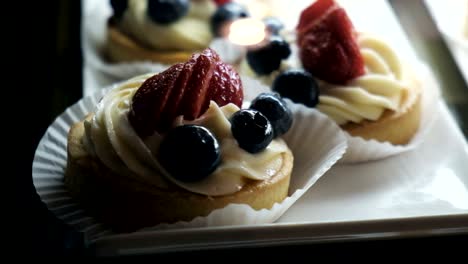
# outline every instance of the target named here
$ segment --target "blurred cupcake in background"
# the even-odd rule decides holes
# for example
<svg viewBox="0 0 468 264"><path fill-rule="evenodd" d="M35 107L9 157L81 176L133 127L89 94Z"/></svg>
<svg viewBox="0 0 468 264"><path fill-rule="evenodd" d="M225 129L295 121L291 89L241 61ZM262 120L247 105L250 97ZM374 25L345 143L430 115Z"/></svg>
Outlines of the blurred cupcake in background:
<svg viewBox="0 0 468 264"><path fill-rule="evenodd" d="M194 52L198 52L210 46L215 38L221 37L219 30L226 22L249 16L246 8L242 5L234 2L222 0L173 0L169 1L157 0L111 0L112 14L108 21L107 28L107 38L105 51L107 59L112 63L127 62L148 61L165 64L171 64L186 61Z"/></svg>
<svg viewBox="0 0 468 264"><path fill-rule="evenodd" d="M111 62L152 61L167 64L174 63L186 60L195 51L201 50L208 46L213 38L209 25L211 17L216 9L216 4L211 0L199 0L195 1L183 0L168 1L152 0L111 0L110 3L112 7L113 13L108 22L108 29L106 55Z"/></svg>

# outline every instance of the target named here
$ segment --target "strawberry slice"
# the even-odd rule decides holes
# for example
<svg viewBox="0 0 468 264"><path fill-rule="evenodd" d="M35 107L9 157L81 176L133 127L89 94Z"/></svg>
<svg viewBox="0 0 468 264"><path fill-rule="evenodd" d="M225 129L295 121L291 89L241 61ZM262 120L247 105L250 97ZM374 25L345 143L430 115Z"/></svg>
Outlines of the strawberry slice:
<svg viewBox="0 0 468 264"><path fill-rule="evenodd" d="M233 0L214 0L214 1L218 7L219 6L220 6L232 1Z"/></svg>
<svg viewBox="0 0 468 264"><path fill-rule="evenodd" d="M302 12L299 23L297 27L298 43L300 50L299 55L304 68L316 77L328 82L338 84L345 84L349 81L363 74L364 74L364 62L355 38L355 32L351 21L347 15L346 11L333 0L319 0Z"/></svg>
<svg viewBox="0 0 468 264"><path fill-rule="evenodd" d="M135 94L132 100L131 108L128 116L131 123L138 134L143 138L152 134L156 131L163 133L169 129L177 116L183 115L185 119L190 120L196 119L208 109L210 100L214 101L220 106L230 103L234 103L241 108L243 97L242 84L238 74L231 67L220 60L219 56L215 51L208 48L200 54L194 54L188 62L174 65L165 71L152 77L145 81Z"/></svg>
<svg viewBox="0 0 468 264"><path fill-rule="evenodd" d="M163 87L171 90L171 95L167 100L168 102L163 110L162 116L162 120L157 128L157 131L162 132L167 130L171 126L173 121L178 114L182 114L179 111L180 103L183 97L189 80L191 76L199 55L195 53L190 60L185 63L180 74L178 78L172 87Z"/></svg>
<svg viewBox="0 0 468 264"><path fill-rule="evenodd" d="M327 11L332 9L333 8L339 8L338 4L333 0L319 0L314 3L304 10L302 12L300 16L299 22L296 28L300 33L306 31L307 26L314 23L310 22L315 21L321 18Z"/></svg>
<svg viewBox="0 0 468 264"><path fill-rule="evenodd" d="M153 76L147 79L136 92L132 100L132 106L129 112L129 116L128 117L130 122L138 134L143 137L153 134L161 118L160 112L161 113L165 106L171 90L167 89L154 89L154 87L166 87L173 86L178 77L184 65L182 62L171 67L162 73ZM154 120L154 122L147 123L146 120Z"/></svg>
<svg viewBox="0 0 468 264"><path fill-rule="evenodd" d="M219 106L225 105L229 103L233 103L239 107L241 107L243 99L243 89L241 81L239 76L237 72L233 69L231 65L220 62L218 62L210 83L210 89L203 106L204 109L208 109L210 100L214 100Z"/></svg>
<svg viewBox="0 0 468 264"><path fill-rule="evenodd" d="M200 112L205 112L207 109L202 109L204 105L204 101L207 99L206 94L209 87L216 64L219 59L218 55L214 56L213 53L214 51L210 49L206 49L197 59L197 61L193 68L192 74L186 86L185 91L178 114L183 115L185 119L192 120L201 115Z"/></svg>

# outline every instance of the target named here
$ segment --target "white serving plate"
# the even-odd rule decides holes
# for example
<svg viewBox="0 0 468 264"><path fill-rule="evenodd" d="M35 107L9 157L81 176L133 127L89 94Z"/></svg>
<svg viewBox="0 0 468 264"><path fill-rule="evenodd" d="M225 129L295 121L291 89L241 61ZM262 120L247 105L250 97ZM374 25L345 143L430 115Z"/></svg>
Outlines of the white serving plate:
<svg viewBox="0 0 468 264"><path fill-rule="evenodd" d="M262 225L165 230L135 234L115 235L97 240L93 246L97 255L138 254L209 248L224 248L308 243L315 242L354 240L389 237L423 236L447 233L468 233L468 145L444 103L438 105L441 114L423 144L414 150L382 161L352 165L336 165L329 171L275 223Z"/></svg>
<svg viewBox="0 0 468 264"><path fill-rule="evenodd" d="M202 228L156 231L144 233L110 236L98 240L92 245L97 255L135 254L213 248L249 247L284 244L295 244L326 241L337 241L389 237L423 236L445 233L468 233L468 145L444 102L440 101L435 107L440 110L440 114L424 143L414 150L394 157L376 162L335 166L328 172L298 201L275 223L260 225ZM362 31L366 31L381 35L394 46L402 57L411 62L418 60L404 33L387 1L381 0L354 0L352 1L340 1L347 10L356 27ZM99 89L95 85L97 76L85 66L85 96ZM290 3L292 8L303 5L307 2L296 0ZM86 0L84 10L93 3L106 1Z"/></svg>

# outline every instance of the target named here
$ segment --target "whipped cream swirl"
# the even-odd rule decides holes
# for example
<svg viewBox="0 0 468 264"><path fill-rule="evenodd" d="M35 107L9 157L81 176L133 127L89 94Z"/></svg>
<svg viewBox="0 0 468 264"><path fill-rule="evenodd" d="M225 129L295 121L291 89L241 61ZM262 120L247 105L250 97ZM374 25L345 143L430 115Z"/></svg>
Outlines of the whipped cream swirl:
<svg viewBox="0 0 468 264"><path fill-rule="evenodd" d="M127 117L133 95L141 85L150 75L143 75L129 80L109 91L98 104L93 117L85 121L85 135L83 142L89 153L97 157L109 168L119 174L161 188L169 187L167 179L180 187L196 193L212 196L225 195L237 192L247 183L253 180L267 180L278 172L283 164L283 154L289 150L282 139L274 139L267 148L261 152L256 154L249 153L240 148L232 135L229 119L231 115L240 109L232 103L221 107L212 101L209 108L200 118L190 121L183 120L183 117L178 117L174 125L193 124L201 125L211 130L221 145L221 163L215 171L202 181L192 183L180 182L171 177L157 161L156 156L162 136L157 133L143 140L136 134Z"/></svg>
<svg viewBox="0 0 468 264"><path fill-rule="evenodd" d="M147 0L128 0L128 7L123 16L123 19L119 22L119 26L123 32L131 36L144 45L152 49L168 51L194 51L201 50L209 46L213 36L210 30L210 18L217 8L213 0L199 0L190 2L190 8L188 14L177 21L166 25L154 23L147 14Z"/></svg>
<svg viewBox="0 0 468 264"><path fill-rule="evenodd" d="M359 123L363 120L378 120L386 109L397 111L407 90L407 85L404 80L403 75L403 69L400 60L390 46L380 39L366 35L360 35L357 40L365 65L365 74L351 81L344 86L322 82L319 84L321 93L317 107L320 111L326 114L333 119L340 125L349 122Z"/></svg>

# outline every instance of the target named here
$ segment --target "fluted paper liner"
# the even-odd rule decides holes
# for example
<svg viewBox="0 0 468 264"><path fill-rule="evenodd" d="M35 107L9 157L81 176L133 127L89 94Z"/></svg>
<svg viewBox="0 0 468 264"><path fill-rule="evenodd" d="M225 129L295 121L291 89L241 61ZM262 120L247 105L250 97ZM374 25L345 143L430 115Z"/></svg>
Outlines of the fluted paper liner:
<svg viewBox="0 0 468 264"><path fill-rule="evenodd" d="M288 102L294 114L293 126L283 137L294 154L294 165L290 184L289 195L283 202L275 204L271 209L255 210L248 205L232 204L224 208L216 210L206 217L198 217L189 222L181 222L173 224L163 224L150 228L146 228L136 232L145 232L146 230L189 227L207 227L229 225L249 225L271 223L275 221L317 181L332 166L343 156L347 146L345 135L338 126L324 115L313 109ZM92 111L101 97L109 87L81 100L69 108L50 125L38 146L33 163L33 181L37 191L42 200L55 215L78 230L83 232L90 242L101 237L114 234L107 226L86 213L82 207L72 199L63 182L67 156L67 134L71 125L81 120L88 112ZM247 81L247 85L259 85L261 84ZM246 97L246 101L252 98Z"/></svg>
<svg viewBox="0 0 468 264"><path fill-rule="evenodd" d="M422 111L419 130L408 144L402 145L394 145L388 142L381 142L374 140L366 140L360 137L352 136L345 132L348 143L348 148L344 156L339 163L352 163L376 160L385 158L414 149L416 147L423 142L425 135L431 129L432 125L438 117L437 106L440 102L440 87L433 74L427 65L421 62L415 63L415 69L422 86ZM245 92L247 97L254 98L258 93L271 91L268 87L257 85L245 85L247 88ZM254 83L259 81L248 78L243 83L251 82Z"/></svg>
<svg viewBox="0 0 468 264"><path fill-rule="evenodd" d="M355 137L345 133L348 140L348 151L340 162L345 163L371 161L385 158L414 149L424 141L424 137L431 128L438 116L437 106L440 102L440 88L430 69L425 64L421 63L416 65L416 71L422 86L422 107L420 123L420 127L409 143L404 145L394 145L388 142L379 142L375 140L366 140L360 137Z"/></svg>

